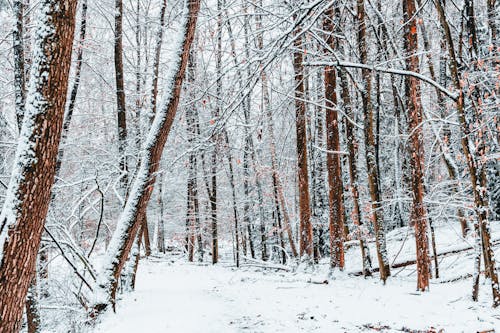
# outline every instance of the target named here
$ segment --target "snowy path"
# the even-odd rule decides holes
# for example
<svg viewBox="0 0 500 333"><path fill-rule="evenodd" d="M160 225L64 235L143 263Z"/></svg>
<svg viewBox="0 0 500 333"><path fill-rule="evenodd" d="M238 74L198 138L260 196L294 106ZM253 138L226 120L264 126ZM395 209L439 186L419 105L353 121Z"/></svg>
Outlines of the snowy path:
<svg viewBox="0 0 500 333"><path fill-rule="evenodd" d="M375 331L367 327L386 327L382 332L400 332L405 330L427 330L432 327L449 332L473 332L490 329L500 329L500 313L490 308L488 286L482 286L483 297L479 304L468 301L467 292L470 288L470 280L450 284L433 284L429 293L422 294L414 292L414 280L397 277L390 280L387 286L381 285L378 280L349 277L341 273L327 285L307 283L311 277L318 282L326 274L318 272L314 274L298 273L263 272L248 268L237 271L224 265L214 266L202 266L186 263L184 260L168 257L143 262L139 270L136 291L125 295L118 303L117 314L107 313L93 332L113 333L138 332L346 332Z"/></svg>

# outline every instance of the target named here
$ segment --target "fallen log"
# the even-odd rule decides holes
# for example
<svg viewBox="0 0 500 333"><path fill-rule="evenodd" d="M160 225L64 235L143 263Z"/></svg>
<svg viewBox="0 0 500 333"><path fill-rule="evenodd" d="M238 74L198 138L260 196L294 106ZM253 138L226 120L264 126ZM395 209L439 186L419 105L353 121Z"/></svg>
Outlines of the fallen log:
<svg viewBox="0 0 500 333"><path fill-rule="evenodd" d="M438 258L442 257L446 257L457 254L466 252L475 248L470 245L465 245L461 247L454 247L451 249L446 250L442 252L437 255ZM390 267L394 269L414 265L416 264L416 259L410 259L391 264L393 265ZM353 276L363 276L363 271L354 271L347 274ZM492 241L492 246L500 244L500 238L499 238ZM378 267L374 267L371 271L372 273L380 271ZM432 260L435 256L431 256L430 259Z"/></svg>
<svg viewBox="0 0 500 333"><path fill-rule="evenodd" d="M280 270L287 271L292 271L292 268L288 266L276 264L273 264L268 262L255 259L248 257L244 256L241 258L245 260L246 261L240 265L243 266L248 266L261 268L266 269Z"/></svg>

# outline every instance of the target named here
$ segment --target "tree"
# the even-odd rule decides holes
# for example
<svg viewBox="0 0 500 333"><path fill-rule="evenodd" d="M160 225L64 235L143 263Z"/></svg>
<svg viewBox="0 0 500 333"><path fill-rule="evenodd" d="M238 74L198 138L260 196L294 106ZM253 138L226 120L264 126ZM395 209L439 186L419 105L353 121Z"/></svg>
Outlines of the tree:
<svg viewBox="0 0 500 333"><path fill-rule="evenodd" d="M468 119L466 113L465 104L467 95L464 87L462 79L464 75L458 62L451 33L450 26L446 18L441 0L435 0L434 3L438 13L439 20L447 42L449 61L449 65L453 86L458 93L458 97L455 102L461 131L461 145L466 161L472 188L475 212L477 219L475 227L477 235L480 239L479 241L485 263L485 269L490 277L491 283L494 307L500 305L500 288L498 282L498 277L495 265L494 253L491 246L491 238L489 229L487 192L482 190L486 186L484 164L484 141L480 138L475 142L479 143L477 149L473 152L471 142L475 139L472 135L472 130L475 124L470 122L470 118L481 117L477 112ZM477 49L477 43L472 3L466 0L466 4L468 23L468 28L470 35L469 43L470 53L473 58L478 56ZM478 284L478 275L473 290L473 296L477 296Z"/></svg>
<svg viewBox="0 0 500 333"><path fill-rule="evenodd" d="M8 191L8 198L5 202L0 217L0 281L4 281L0 285L0 332L15 332L19 330L27 291L35 270L37 254L47 212L56 169L57 154L61 133L64 113L75 26L76 1L44 0L39 3L40 11L36 30L34 56L24 118L13 171Z"/></svg>
<svg viewBox="0 0 500 333"><path fill-rule="evenodd" d="M24 15L26 6L23 0L16 0L13 2L13 6L16 22L15 27L12 34L13 38L14 66L15 78L14 77L16 105L16 115L19 131L21 131L23 117L26 97L25 84L26 86L24 47Z"/></svg>
<svg viewBox="0 0 500 333"><path fill-rule="evenodd" d="M121 179L123 200L125 200L127 194L128 180L128 170L126 153L127 141L126 101L124 82L123 55L123 4L122 0L115 0L114 49L115 82L116 86L117 117L118 131L119 170Z"/></svg>
<svg viewBox="0 0 500 333"><path fill-rule="evenodd" d="M380 271L380 278L385 282L390 275L390 270L387 255L385 233L385 227L381 203L379 184L379 176L376 163L375 144L374 129L373 106L371 98L372 75L370 70L366 69L361 69L364 86L361 93L364 112L364 129L368 182L371 201L371 218L374 228L376 240L377 255ZM362 64L368 64L367 42L367 38L365 16L365 4L364 0L357 0L357 8L358 28L357 32L358 38L358 48Z"/></svg>
<svg viewBox="0 0 500 333"><path fill-rule="evenodd" d="M343 186L340 156L340 148L339 125L337 110L338 105L337 101L336 82L336 69L332 66L327 66L324 73L325 79L325 102L326 116L325 121L326 125L327 147L327 164L329 192L329 219L331 261L330 266L333 268L337 267L343 270L344 266L344 216L343 193ZM326 39L327 44L331 49L335 49L334 25L335 19L333 6L326 11L323 25L325 32L330 33Z"/></svg>
<svg viewBox="0 0 500 333"><path fill-rule="evenodd" d="M300 27L296 27L294 45L296 50L293 54L293 62L295 90L296 135L297 159L297 173L299 197L300 228L300 257L303 258L312 259L314 247L313 242L313 234L311 220L311 216L308 173L307 155L306 118L306 107L304 99L305 95L303 70L302 37Z"/></svg>
<svg viewBox="0 0 500 333"><path fill-rule="evenodd" d="M420 81L414 77L406 77L405 92L409 123L410 143L410 163L413 198L411 217L411 224L415 229L417 265L417 289L423 291L427 290L429 286L430 261L429 257L426 209L424 205L424 154L423 139L422 116L422 108L420 92ZM417 20L415 2L414 0L403 0L403 14L405 25L405 40L406 62L407 70L417 73L419 72L418 43Z"/></svg>
<svg viewBox="0 0 500 333"><path fill-rule="evenodd" d="M179 48L180 52L178 58L174 59L171 73L171 79L165 91L167 98L164 98L156 113L141 156L140 166L125 205L124 210L119 219L117 228L109 245L100 280L100 289L99 294L106 297L97 298L94 307L94 315L99 314L110 305L114 306L119 277L124 266L141 222L139 218L144 214L152 192L155 180L155 175L158 169L163 150L175 117L179 101L180 94L189 56L190 49L194 36L200 3L200 0L185 0L184 5L184 14L186 18L179 33L181 37Z"/></svg>

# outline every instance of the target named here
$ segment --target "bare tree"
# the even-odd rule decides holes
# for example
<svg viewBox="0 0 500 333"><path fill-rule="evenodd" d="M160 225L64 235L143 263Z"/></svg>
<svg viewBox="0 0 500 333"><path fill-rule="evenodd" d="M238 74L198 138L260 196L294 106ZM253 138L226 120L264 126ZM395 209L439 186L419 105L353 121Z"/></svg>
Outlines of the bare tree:
<svg viewBox="0 0 500 333"><path fill-rule="evenodd" d="M295 85L295 101L296 123L297 168L298 187L299 193L300 235L300 254L301 258L307 257L312 260L314 247L313 242L313 234L311 220L311 216L308 173L307 156L306 117L306 107L304 99L305 94L304 84L302 44L300 33L300 27L296 28L294 45L297 50L293 54L294 81Z"/></svg>
<svg viewBox="0 0 500 333"><path fill-rule="evenodd" d="M422 120L422 108L420 92L420 81L414 77L406 77L405 91L407 108L409 115L410 149L410 163L413 198L411 217L411 223L415 229L417 265L417 289L423 291L427 290L429 286L430 261L429 256L427 229L427 213L424 204L424 154ZM417 73L419 72L417 20L415 2L414 0L403 0L403 15L405 23L405 50L407 54L406 61L407 70Z"/></svg>
<svg viewBox="0 0 500 333"><path fill-rule="evenodd" d="M181 41L179 57L174 60L171 80L165 91L168 97L164 99L157 111L151 128L148 135L141 158L139 170L131 188L131 192L126 202L124 210L119 220L118 225L108 248L107 260L104 262L100 287L104 291L105 299L97 299L94 305L94 313L99 314L110 305L114 307L119 278L141 223L140 217L144 214L152 192L155 179L164 147L174 120L178 105L191 45L194 37L200 0L185 0L184 5L184 13L185 17L180 35L182 36Z"/></svg>
<svg viewBox="0 0 500 333"><path fill-rule="evenodd" d="M376 241L377 253L377 257L380 269L380 278L385 282L390 275L390 270L387 255L385 233L385 227L381 203L379 184L379 176L376 162L374 128L373 106L371 98L372 75L370 70L362 69L362 74L364 85L363 89L361 93L364 112L364 131L369 190L371 199L371 219L374 226ZM368 60L367 45L367 37L365 17L365 0L357 0L358 38L358 48L361 59L361 63L367 64Z"/></svg>
<svg viewBox="0 0 500 333"><path fill-rule="evenodd" d="M325 81L326 134L327 140L327 164L329 192L329 215L330 245L331 259L330 266L333 268L337 267L342 270L345 264L343 243L344 241L344 219L343 186L340 156L340 148L339 125L337 110L338 105L336 87L336 69L332 66L327 66L324 73ZM335 49L334 24L335 19L333 6L326 11L323 25L324 31L328 34L326 41L331 49Z"/></svg>

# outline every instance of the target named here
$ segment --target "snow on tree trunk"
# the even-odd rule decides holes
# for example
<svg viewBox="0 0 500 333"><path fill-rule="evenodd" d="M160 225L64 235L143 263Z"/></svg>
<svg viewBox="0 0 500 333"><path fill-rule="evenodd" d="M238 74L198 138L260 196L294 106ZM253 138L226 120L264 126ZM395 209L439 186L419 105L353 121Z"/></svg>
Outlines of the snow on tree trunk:
<svg viewBox="0 0 500 333"><path fill-rule="evenodd" d="M417 289L423 291L427 290L429 286L430 261L429 256L429 247L427 227L427 215L423 200L424 198L424 153L422 119L422 108L420 92L420 81L414 77L406 77L405 92L409 122L410 144L410 158L411 184L413 195L413 200L411 212L411 224L415 229L417 268ZM419 73L418 41L416 9L414 0L403 0L403 14L405 23L405 40L404 45L407 56L406 61L407 70Z"/></svg>
<svg viewBox="0 0 500 333"><path fill-rule="evenodd" d="M331 268L339 267L342 271L345 263L344 254L344 216L343 193L343 187L340 156L340 144L338 114L337 109L336 74L336 70L332 65L325 67L325 104L326 108L325 112L326 116L325 120L327 131L327 171L329 190L329 211L330 251L331 258L330 263ZM331 49L335 49L334 24L334 9L332 5L327 11L323 25L324 31L329 34L326 41Z"/></svg>
<svg viewBox="0 0 500 333"><path fill-rule="evenodd" d="M35 33L35 47L33 51L33 61L23 123L8 191L0 217L0 332L17 332L20 328L26 295L35 270L37 254L51 195L51 189L54 181L58 148L62 129L71 60L72 46L75 23L76 1L44 0L39 3L40 13Z"/></svg>
<svg viewBox="0 0 500 333"><path fill-rule="evenodd" d="M198 12L200 4L200 0L185 0L182 27L179 32L179 47L172 64L171 71L168 76L167 84L163 98L160 104L145 142L141 157L139 169L126 202L124 210L119 219L118 224L108 248L106 257L103 262L103 269L99 277L99 291L95 294L94 307L94 315L98 314L110 305L114 306L119 277L128 256L141 222L139 218L145 211L152 192L155 180L155 174L158 170L163 150L175 117L191 45L194 37Z"/></svg>
<svg viewBox="0 0 500 333"><path fill-rule="evenodd" d="M375 236L376 240L377 256L380 269L380 278L385 282L390 275L390 269L387 254L386 246L385 227L381 202L379 184L379 175L376 167L374 130L373 107L371 99L371 80L372 76L369 70L362 68L362 75L364 83L364 89L361 94L363 107L365 113L364 118L364 129L368 182L371 201L371 217L374 227ZM358 47L362 64L367 64L368 60L367 45L367 36L365 18L365 4L364 0L357 0L358 24Z"/></svg>
<svg viewBox="0 0 500 333"><path fill-rule="evenodd" d="M306 108L304 98L305 89L304 84L302 44L302 38L299 27L296 31L296 36L294 44L297 50L293 54L293 60L295 91L296 132L297 160L298 187L299 193L300 235L300 257L312 260L314 247L313 244L313 235L311 217L307 158L306 116Z"/></svg>
<svg viewBox="0 0 500 333"><path fill-rule="evenodd" d="M485 271L489 273L491 282L494 308L500 304L500 288L498 282L498 277L495 265L494 253L491 244L488 215L488 204L487 193L483 189L486 185L484 168L481 167L482 159L481 153L485 153L484 149L476 149L474 152L472 143L475 139L471 133L474 128L474 124L466 118L465 101L467 95L464 90L461 78L465 75L460 71L454 47L450 26L446 18L441 0L436 0L435 3L441 25L447 42L451 77L454 88L459 92L459 96L456 102L457 113L461 131L462 132L461 143L467 164L474 200L474 206L477 217L477 224L474 228L480 237L482 251L485 262ZM473 18L473 10L469 7L468 29L471 34L471 42L469 47L473 48L478 43L475 39L475 30L471 21ZM477 138L478 146L484 146L484 138ZM472 56L477 56L476 50L470 50ZM472 6L472 2L466 2L466 6Z"/></svg>
<svg viewBox="0 0 500 333"><path fill-rule="evenodd" d="M24 14L26 6L22 0L14 0L13 6L16 23L12 33L13 39L14 69L14 82L15 96L16 114L19 132L21 130L24 112L26 96L25 87L26 84L25 71L24 42Z"/></svg>
<svg viewBox="0 0 500 333"><path fill-rule="evenodd" d="M115 0L114 45L114 55L115 77L116 91L117 113L118 142L119 162L119 169L121 173L121 189L124 201L127 195L128 179L128 170L126 153L127 141L126 101L124 82L123 53L123 5L122 0Z"/></svg>

